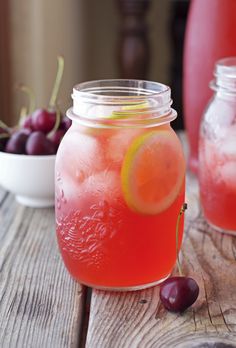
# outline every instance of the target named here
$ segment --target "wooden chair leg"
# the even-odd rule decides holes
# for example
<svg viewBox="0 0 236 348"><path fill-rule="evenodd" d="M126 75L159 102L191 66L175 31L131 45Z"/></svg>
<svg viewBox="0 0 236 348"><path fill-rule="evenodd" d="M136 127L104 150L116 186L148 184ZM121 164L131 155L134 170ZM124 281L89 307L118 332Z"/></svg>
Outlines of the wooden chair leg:
<svg viewBox="0 0 236 348"><path fill-rule="evenodd" d="M150 4L150 0L116 0L121 16L121 25L118 46L118 60L120 75L121 78L134 79L147 79L149 67L150 55L150 49L148 37L148 27L146 23L146 15Z"/></svg>

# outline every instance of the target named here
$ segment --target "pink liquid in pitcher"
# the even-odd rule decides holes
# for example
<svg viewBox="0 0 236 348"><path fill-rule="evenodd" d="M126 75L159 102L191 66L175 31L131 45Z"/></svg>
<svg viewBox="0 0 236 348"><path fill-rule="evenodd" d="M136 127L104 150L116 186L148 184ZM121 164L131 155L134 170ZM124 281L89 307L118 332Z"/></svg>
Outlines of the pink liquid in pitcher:
<svg viewBox="0 0 236 348"><path fill-rule="evenodd" d="M236 0L192 0L189 13L186 32L184 54L184 117L190 145L190 152L189 165L191 170L196 173L198 165L198 149L199 127L203 112L213 92L209 88L209 83L211 80L215 62L219 59L228 56L236 56Z"/></svg>

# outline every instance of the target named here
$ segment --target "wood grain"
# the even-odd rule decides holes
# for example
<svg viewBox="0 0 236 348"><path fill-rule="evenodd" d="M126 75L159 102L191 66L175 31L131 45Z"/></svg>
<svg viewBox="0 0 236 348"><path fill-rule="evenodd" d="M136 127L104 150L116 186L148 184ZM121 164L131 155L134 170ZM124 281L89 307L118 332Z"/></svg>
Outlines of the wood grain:
<svg viewBox="0 0 236 348"><path fill-rule="evenodd" d="M23 347L44 347L56 348L65 347L77 347L79 343L80 328L82 321L84 293L84 289L70 278L63 265L56 244L54 222L54 211L50 209L33 209L24 207L16 203L12 195L5 195L4 191L0 189L0 347L6 348Z"/></svg>
<svg viewBox="0 0 236 348"><path fill-rule="evenodd" d="M128 293L108 292L94 290L92 294L90 317L86 348L117 348L152 348L169 348L176 347L180 348L215 347L236 347L236 238L215 231L207 225L201 213L199 205L198 187L196 179L188 174L187 181L187 196L188 208L185 220L185 236L181 256L184 273L196 279L200 287L200 294L196 303L183 314L173 314L166 311L160 303L159 298L159 286L146 290Z"/></svg>

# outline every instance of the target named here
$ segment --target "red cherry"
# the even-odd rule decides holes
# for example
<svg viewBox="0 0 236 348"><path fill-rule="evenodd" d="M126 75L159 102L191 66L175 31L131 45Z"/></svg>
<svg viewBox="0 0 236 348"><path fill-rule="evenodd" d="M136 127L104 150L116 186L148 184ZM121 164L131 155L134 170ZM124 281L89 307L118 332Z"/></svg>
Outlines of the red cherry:
<svg viewBox="0 0 236 348"><path fill-rule="evenodd" d="M26 142L29 136L30 135L26 133L28 132L22 132L22 130L18 131L16 131L16 132L12 134L8 141L7 141L5 149L5 152L9 153L20 154L25 154L25 152Z"/></svg>
<svg viewBox="0 0 236 348"><path fill-rule="evenodd" d="M38 109L34 111L32 115L32 127L34 131L42 131L40 132L46 133L50 132L53 128L55 124L56 120L56 113L55 111L51 111L44 109Z"/></svg>
<svg viewBox="0 0 236 348"><path fill-rule="evenodd" d="M160 289L160 299L166 309L173 312L183 312L195 302L199 294L199 287L195 280L191 278L182 276L177 276L175 277L171 277L167 279L161 284Z"/></svg>
<svg viewBox="0 0 236 348"><path fill-rule="evenodd" d="M71 118L70 120L67 116L63 116L63 117L60 124L59 128L62 129L66 130L67 131L70 127L72 123Z"/></svg>
<svg viewBox="0 0 236 348"><path fill-rule="evenodd" d="M26 129L34 130L33 129L32 120L32 116L30 115L28 115L23 121L21 126Z"/></svg>
<svg viewBox="0 0 236 348"><path fill-rule="evenodd" d="M54 144L56 149L58 149L58 147L65 133L65 130L61 129L59 129L57 130L48 136L48 137L53 144Z"/></svg>
<svg viewBox="0 0 236 348"><path fill-rule="evenodd" d="M18 132L23 133L27 135L30 135L32 132L32 130L28 128L22 128L18 130Z"/></svg>
<svg viewBox="0 0 236 348"><path fill-rule="evenodd" d="M26 153L29 155L51 155L56 153L56 149L54 144L48 139L44 133L39 131L35 131L30 134L26 143Z"/></svg>

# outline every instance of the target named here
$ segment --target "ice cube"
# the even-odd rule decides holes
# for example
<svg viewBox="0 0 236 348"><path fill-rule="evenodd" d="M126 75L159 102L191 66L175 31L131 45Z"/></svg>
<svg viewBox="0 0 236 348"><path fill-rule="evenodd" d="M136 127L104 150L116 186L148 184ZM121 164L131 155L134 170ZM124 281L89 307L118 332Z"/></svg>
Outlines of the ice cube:
<svg viewBox="0 0 236 348"><path fill-rule="evenodd" d="M114 171L108 171L106 170L99 173L97 173L88 177L81 183L77 182L67 175L63 176L56 186L56 196L61 203L69 203L70 209L75 210L82 210L87 207L89 207L93 204L97 204L101 202L106 202L110 204L116 201L121 195L121 190L120 175Z"/></svg>
<svg viewBox="0 0 236 348"><path fill-rule="evenodd" d="M227 186L236 191L236 161L228 161L230 162L226 162L219 168L220 172L221 178Z"/></svg>
<svg viewBox="0 0 236 348"><path fill-rule="evenodd" d="M55 197L56 197L55 202L56 206L58 210L62 210L65 215L71 211L71 210L75 210L79 211L81 208L82 186L82 184L77 182L70 176L66 173L61 174L61 173L57 171L56 174Z"/></svg>
<svg viewBox="0 0 236 348"><path fill-rule="evenodd" d="M115 107L114 106L106 105L94 105L90 107L89 107L88 111L87 109L86 117L93 119L94 118L110 118L112 117L112 113L115 111Z"/></svg>
<svg viewBox="0 0 236 348"><path fill-rule="evenodd" d="M97 138L91 135L87 134L80 133L76 131L71 131L65 135L65 138L61 144L59 149L57 163L57 168L59 172L66 173L79 183L83 182L84 180L92 174L102 170L104 167L104 158L101 144L100 143Z"/></svg>
<svg viewBox="0 0 236 348"><path fill-rule="evenodd" d="M235 110L235 106L234 103L231 103L227 101L225 101L221 99L216 99L209 107L207 111L206 117L206 121L207 121L212 125L214 125L214 127L217 132L221 133L222 129L223 128L227 128L233 123L236 118Z"/></svg>
<svg viewBox="0 0 236 348"><path fill-rule="evenodd" d="M214 164L216 160L217 150L217 149L213 142L209 141L206 139L201 138L199 144L199 156L200 162L207 166L207 168L211 168Z"/></svg>
<svg viewBox="0 0 236 348"><path fill-rule="evenodd" d="M220 155L227 157L227 159L236 159L236 126L234 125L224 130L224 137L221 141L219 145L219 151Z"/></svg>
<svg viewBox="0 0 236 348"><path fill-rule="evenodd" d="M107 149L106 155L108 160L115 163L121 163L128 148L136 136L137 136L141 133L141 129L125 129L127 130L121 129L123 130L117 130L117 132L108 140Z"/></svg>
<svg viewBox="0 0 236 348"><path fill-rule="evenodd" d="M92 197L92 199L106 201L109 203L115 202L114 201L121 196L121 185L120 176L118 172L110 170L105 170L103 171L92 175L86 179L82 185L83 194L85 194L89 197Z"/></svg>

